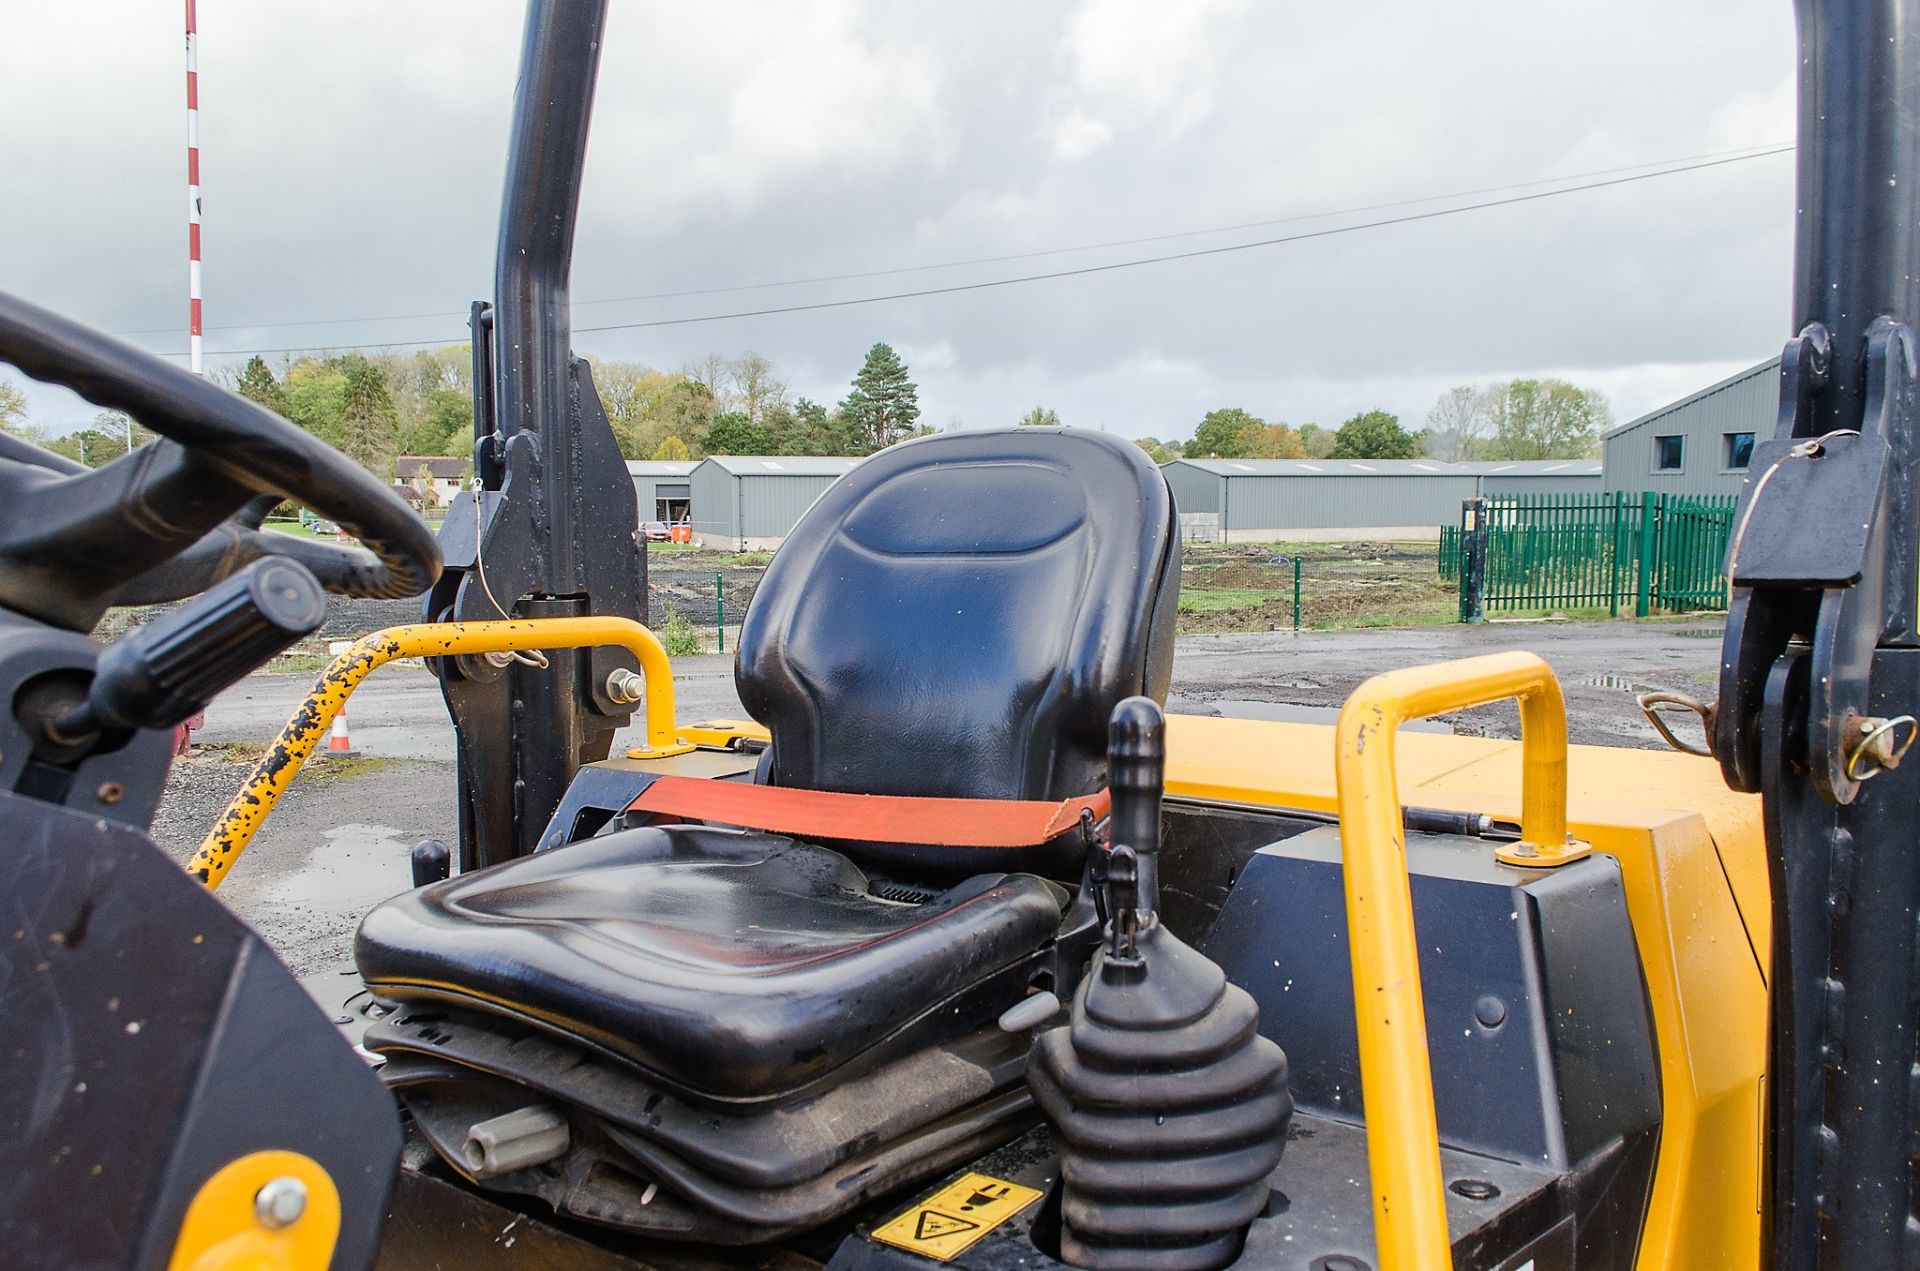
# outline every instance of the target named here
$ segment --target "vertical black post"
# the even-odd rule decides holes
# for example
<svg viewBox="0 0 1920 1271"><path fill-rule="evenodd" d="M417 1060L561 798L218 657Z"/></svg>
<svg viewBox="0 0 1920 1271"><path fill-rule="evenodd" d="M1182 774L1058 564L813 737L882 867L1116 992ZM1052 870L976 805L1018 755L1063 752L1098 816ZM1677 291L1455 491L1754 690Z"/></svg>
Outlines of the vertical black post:
<svg viewBox="0 0 1920 1271"><path fill-rule="evenodd" d="M1913 850L1913 809L1920 800L1920 763L1858 779L1863 731L1920 710L1920 657L1914 625L1917 361L1912 331L1920 309L1920 0L1796 0L1800 45L1793 333L1782 358L1780 430L1759 452L1741 506L1713 748L1733 786L1762 793L1773 898L1766 1157L1772 1267L1849 1271L1916 1265L1914 1143L1920 1108L1915 1087L1916 911L1920 911L1920 859ZM1843 495L1759 493L1760 474L1814 461L1847 477ZM1814 570L1780 569L1792 553L1778 544L1830 551ZM1846 523L1869 527L1865 550L1835 546ZM1790 442L1811 436L1829 440L1794 459Z"/></svg>
<svg viewBox="0 0 1920 1271"><path fill-rule="evenodd" d="M608 616L645 620L645 566L635 493L585 363L570 348L570 268L590 118L607 6L605 0L532 0L529 6L504 184L493 302L473 308L477 490L463 492L450 508L441 534L448 570L426 600L428 619L470 621L515 617ZM580 764L606 758L614 732L631 717L632 705L609 697L606 687L613 670L636 668L625 650L548 651L546 665L465 657L443 661L437 669L458 734L462 869L490 864L532 851Z"/></svg>
<svg viewBox="0 0 1920 1271"><path fill-rule="evenodd" d="M572 418L570 270L581 183L606 10L606 0L538 0L530 6L512 126L496 264L494 317L498 427L505 440L524 432L539 435L544 470L540 503L548 539L547 580L551 595L569 595L581 590L580 564L572 529L575 514L577 454L570 435Z"/></svg>
<svg viewBox="0 0 1920 1271"><path fill-rule="evenodd" d="M1861 355L1868 327L1883 314L1913 325L1920 316L1920 271L1910 267L1920 256L1920 200L1916 200L1916 158L1920 158L1920 116L1915 99L1920 80L1920 14L1911 0L1795 0L1800 36L1795 259L1793 331L1818 321L1830 332L1833 355L1827 386L1814 398L1808 433L1859 427L1865 403L1865 366Z"/></svg>
<svg viewBox="0 0 1920 1271"><path fill-rule="evenodd" d="M1477 625L1485 620L1485 597L1488 556L1487 501L1482 498L1464 500L1458 549L1459 597L1459 622Z"/></svg>

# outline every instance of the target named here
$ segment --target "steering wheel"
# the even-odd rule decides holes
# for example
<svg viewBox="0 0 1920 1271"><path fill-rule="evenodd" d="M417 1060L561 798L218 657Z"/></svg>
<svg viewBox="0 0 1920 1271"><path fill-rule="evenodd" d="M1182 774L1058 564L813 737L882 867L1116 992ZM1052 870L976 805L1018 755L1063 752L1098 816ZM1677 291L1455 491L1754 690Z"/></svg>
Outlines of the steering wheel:
<svg viewBox="0 0 1920 1271"><path fill-rule="evenodd" d="M327 590L350 596L397 598L421 593L440 576L438 541L396 491L352 460L273 412L158 357L0 291L0 359L38 380L66 387L98 406L123 411L163 438L97 469L87 469L13 438L0 438L0 606L75 630L88 630L112 603L153 603L196 593L262 555L290 556L308 567ZM365 548L315 542L257 529L267 509L284 497L301 503L359 539Z"/></svg>

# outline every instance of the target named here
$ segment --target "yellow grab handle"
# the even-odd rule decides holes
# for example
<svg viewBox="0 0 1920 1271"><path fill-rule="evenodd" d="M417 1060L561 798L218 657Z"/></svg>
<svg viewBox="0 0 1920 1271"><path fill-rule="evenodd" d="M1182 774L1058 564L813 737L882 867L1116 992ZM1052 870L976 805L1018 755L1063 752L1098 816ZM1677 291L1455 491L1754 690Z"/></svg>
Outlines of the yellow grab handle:
<svg viewBox="0 0 1920 1271"><path fill-rule="evenodd" d="M1520 706L1523 756L1522 844L1499 854L1503 862L1541 866L1560 864L1585 854L1584 847L1569 848L1566 829L1567 737L1563 695L1547 662L1532 654L1512 651L1382 674L1367 681L1349 698L1339 717L1336 742L1336 777L1361 1074L1380 1271L1452 1267L1403 825L1394 760L1397 729L1410 720L1516 697Z"/></svg>
<svg viewBox="0 0 1920 1271"><path fill-rule="evenodd" d="M264 819L330 727L349 695L375 669L400 657L432 657L604 646L623 646L638 659L645 682L646 756L682 753L694 748L676 738L673 676L667 654L657 638L642 624L618 617L571 617L451 623L423 623L388 628L361 638L330 663L263 759L257 764L187 865L189 871L214 890L254 836Z"/></svg>

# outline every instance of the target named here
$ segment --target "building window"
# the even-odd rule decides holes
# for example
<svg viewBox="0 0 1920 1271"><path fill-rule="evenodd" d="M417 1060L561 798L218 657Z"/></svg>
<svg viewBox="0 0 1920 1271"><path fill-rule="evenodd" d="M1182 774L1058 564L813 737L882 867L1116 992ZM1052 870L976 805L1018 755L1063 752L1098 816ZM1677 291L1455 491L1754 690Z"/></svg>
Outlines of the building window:
<svg viewBox="0 0 1920 1271"><path fill-rule="evenodd" d="M1728 470L1742 470L1750 466L1755 437L1754 432L1736 432L1724 434L1724 467Z"/></svg>
<svg viewBox="0 0 1920 1271"><path fill-rule="evenodd" d="M1684 465L1684 435L1668 435L1654 437L1654 464L1656 472L1680 472Z"/></svg>

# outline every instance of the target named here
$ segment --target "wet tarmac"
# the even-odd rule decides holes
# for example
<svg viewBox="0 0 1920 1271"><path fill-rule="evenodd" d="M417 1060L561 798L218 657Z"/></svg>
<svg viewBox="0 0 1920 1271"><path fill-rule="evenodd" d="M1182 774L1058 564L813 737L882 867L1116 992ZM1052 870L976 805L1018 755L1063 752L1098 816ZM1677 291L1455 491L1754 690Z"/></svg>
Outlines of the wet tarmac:
<svg viewBox="0 0 1920 1271"><path fill-rule="evenodd" d="M381 669L353 695L349 713L350 734L359 759L315 762L295 781L219 895L257 927L301 975L323 970L346 959L360 914L408 885L409 849L422 837L455 837L453 738L435 680L417 665ZM1189 637L1177 642L1170 709L1187 713L1332 721L1332 714L1359 683L1379 671L1505 649L1529 649L1544 655L1558 674L1568 700L1570 734L1576 743L1653 747L1661 744L1634 704L1634 692L1654 688L1711 698L1719 648L1712 625L1690 623L1532 623ZM268 743L311 686L306 676L253 676L209 707L201 757L179 763L154 829L160 843L184 861L245 774L240 748ZM685 722L742 716L727 656L676 659L676 715ZM1475 735L1516 736L1517 713L1505 704L1448 716L1437 726Z"/></svg>

